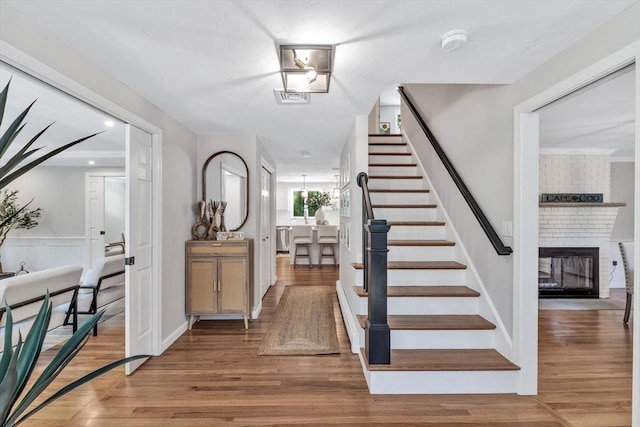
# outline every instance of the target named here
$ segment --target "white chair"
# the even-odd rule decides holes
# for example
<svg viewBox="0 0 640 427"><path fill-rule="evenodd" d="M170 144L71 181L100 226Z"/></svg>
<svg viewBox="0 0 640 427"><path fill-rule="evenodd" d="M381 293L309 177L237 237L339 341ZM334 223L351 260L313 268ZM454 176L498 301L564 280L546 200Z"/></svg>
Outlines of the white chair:
<svg viewBox="0 0 640 427"><path fill-rule="evenodd" d="M332 258L334 267L337 267L337 263L335 249L335 245L339 242L338 231L338 226L332 225L317 225L317 233L318 243L320 244L319 257L319 267L322 267L322 262L323 258ZM326 253L325 248L330 249L330 252Z"/></svg>
<svg viewBox="0 0 640 427"><path fill-rule="evenodd" d="M625 277L626 287L626 305L623 319L623 323L627 324L629 320L633 297L634 268L633 249L633 243L625 243L619 242L618 244L621 255Z"/></svg>
<svg viewBox="0 0 640 427"><path fill-rule="evenodd" d="M294 259L294 267L298 266L298 258L307 258L309 267L310 269L312 265L310 254L310 246L313 241L313 231L311 226L291 226L291 244L295 246ZM306 249L306 253L300 251L304 248Z"/></svg>

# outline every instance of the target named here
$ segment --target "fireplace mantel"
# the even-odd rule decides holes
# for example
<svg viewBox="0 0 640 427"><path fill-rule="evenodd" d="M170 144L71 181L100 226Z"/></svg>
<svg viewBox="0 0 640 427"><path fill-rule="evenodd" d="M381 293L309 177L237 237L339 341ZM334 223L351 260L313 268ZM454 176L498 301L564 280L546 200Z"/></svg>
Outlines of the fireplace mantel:
<svg viewBox="0 0 640 427"><path fill-rule="evenodd" d="M623 207L627 205L626 203L622 202L617 202L595 203L573 203L551 202L545 202L543 203L539 203L540 208L566 207L575 208L581 208L590 207L588 208L597 207Z"/></svg>

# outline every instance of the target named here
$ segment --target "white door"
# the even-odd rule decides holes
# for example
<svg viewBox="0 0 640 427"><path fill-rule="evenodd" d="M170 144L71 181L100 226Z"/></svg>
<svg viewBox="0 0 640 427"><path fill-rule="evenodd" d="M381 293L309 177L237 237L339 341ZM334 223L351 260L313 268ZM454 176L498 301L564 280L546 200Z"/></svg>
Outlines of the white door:
<svg viewBox="0 0 640 427"><path fill-rule="evenodd" d="M152 273L153 246L152 235L153 217L152 213L153 176L152 135L131 125L126 125L127 174L126 185L126 205L125 232L127 240L126 249L126 256L129 264L126 268L126 286L125 309L126 320L125 337L125 357L141 354L153 354L152 313L151 295L153 278ZM128 376L144 362L144 358L127 364L125 370Z"/></svg>
<svg viewBox="0 0 640 427"><path fill-rule="evenodd" d="M104 211L104 177L100 176L89 176L90 226L89 234L90 238L90 255L91 267L93 267L98 260L104 258L105 250L105 230L104 226L105 222Z"/></svg>
<svg viewBox="0 0 640 427"><path fill-rule="evenodd" d="M261 286L261 298L265 295L271 284L271 258L272 254L271 247L271 202L270 195L271 173L263 167L261 170L261 224L260 228L261 246L260 254L261 262L261 276L260 280Z"/></svg>

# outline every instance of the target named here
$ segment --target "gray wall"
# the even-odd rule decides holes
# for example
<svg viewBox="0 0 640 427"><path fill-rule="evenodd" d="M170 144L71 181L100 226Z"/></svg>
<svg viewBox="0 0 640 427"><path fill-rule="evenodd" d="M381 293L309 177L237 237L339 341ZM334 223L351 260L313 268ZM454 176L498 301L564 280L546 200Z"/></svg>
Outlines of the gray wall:
<svg viewBox="0 0 640 427"><path fill-rule="evenodd" d="M611 237L612 242L622 241L634 241L634 174L635 162L611 162L611 202L625 202L627 206L619 208L618 213Z"/></svg>
<svg viewBox="0 0 640 427"><path fill-rule="evenodd" d="M513 126L513 108L526 100L640 38L640 4L637 3L548 61L512 85L404 85L427 123L462 176L492 224L499 232L503 220L512 220L514 199ZM438 160L434 160L423 136L407 110L402 107L403 129L417 148L420 159L427 168L437 190L493 301L508 330L513 331L513 257L498 257L451 181L443 172ZM511 238L502 238L506 245L511 245ZM538 159L530 159L537 163Z"/></svg>
<svg viewBox="0 0 640 427"><path fill-rule="evenodd" d="M176 120L87 59L8 4L3 4L0 16L0 39L64 76L96 93L102 97L160 128L162 132L162 253L162 341L176 339L176 333L186 322L184 307L184 241L189 239L192 224L191 203L195 200L196 154L196 135Z"/></svg>

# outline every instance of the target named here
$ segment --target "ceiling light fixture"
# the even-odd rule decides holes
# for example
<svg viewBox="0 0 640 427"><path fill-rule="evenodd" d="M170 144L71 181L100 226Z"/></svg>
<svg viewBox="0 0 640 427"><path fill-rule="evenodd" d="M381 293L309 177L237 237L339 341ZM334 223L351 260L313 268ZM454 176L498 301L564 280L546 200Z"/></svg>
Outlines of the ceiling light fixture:
<svg viewBox="0 0 640 427"><path fill-rule="evenodd" d="M303 186L301 190L303 198L307 199L308 193L306 186L306 174L302 174L303 180ZM306 204L306 201L305 202Z"/></svg>
<svg viewBox="0 0 640 427"><path fill-rule="evenodd" d="M114 121L110 120L106 120L104 123L105 126L108 127L114 127L115 124Z"/></svg>
<svg viewBox="0 0 640 427"><path fill-rule="evenodd" d="M333 64L334 48L332 45L279 45L280 67L285 92L312 93L328 93Z"/></svg>
<svg viewBox="0 0 640 427"><path fill-rule="evenodd" d="M335 175L335 180L336 182L332 192L332 198L337 199L341 198L340 197L340 190L338 182L338 175Z"/></svg>
<svg viewBox="0 0 640 427"><path fill-rule="evenodd" d="M95 165L95 161L91 160L89 160L88 163L90 165Z"/></svg>
<svg viewBox="0 0 640 427"><path fill-rule="evenodd" d="M457 30L452 30L442 35L441 40L441 46L443 51L448 52L454 51L463 48L467 41L467 35L466 31L459 29L455 29Z"/></svg>
<svg viewBox="0 0 640 427"><path fill-rule="evenodd" d="M307 151L303 151L301 154L301 155L303 158L307 158L311 157L311 153Z"/></svg>

